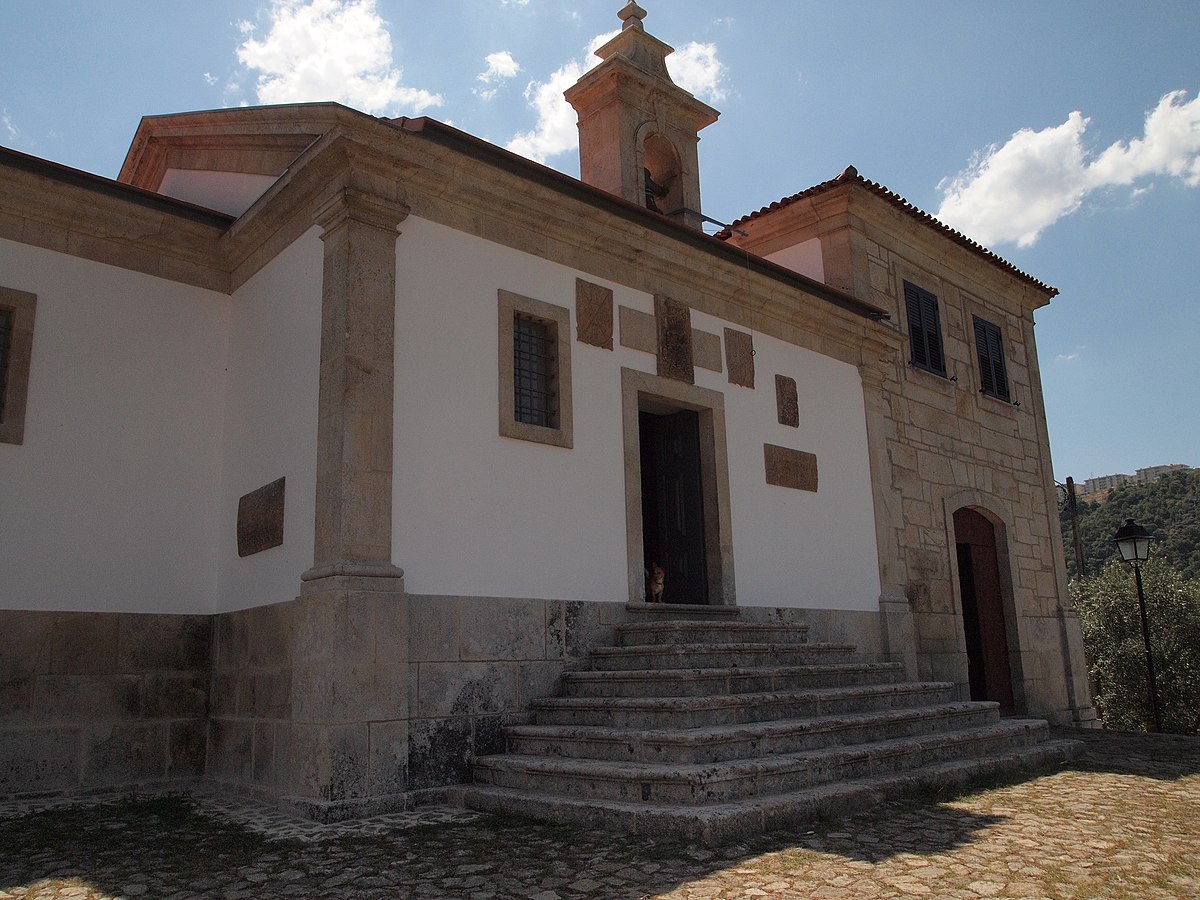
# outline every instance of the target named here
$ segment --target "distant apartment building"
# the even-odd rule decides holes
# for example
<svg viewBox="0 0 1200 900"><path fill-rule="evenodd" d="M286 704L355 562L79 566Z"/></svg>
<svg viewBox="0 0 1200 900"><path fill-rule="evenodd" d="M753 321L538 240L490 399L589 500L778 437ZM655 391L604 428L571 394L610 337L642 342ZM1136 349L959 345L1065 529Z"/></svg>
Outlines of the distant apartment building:
<svg viewBox="0 0 1200 900"><path fill-rule="evenodd" d="M1129 484L1143 484L1151 482L1165 474L1177 471L1186 471L1192 467L1182 464L1168 464L1137 469L1134 475L1122 474L1121 473L1095 477L1086 480L1082 485L1082 492L1086 494L1105 492Z"/></svg>

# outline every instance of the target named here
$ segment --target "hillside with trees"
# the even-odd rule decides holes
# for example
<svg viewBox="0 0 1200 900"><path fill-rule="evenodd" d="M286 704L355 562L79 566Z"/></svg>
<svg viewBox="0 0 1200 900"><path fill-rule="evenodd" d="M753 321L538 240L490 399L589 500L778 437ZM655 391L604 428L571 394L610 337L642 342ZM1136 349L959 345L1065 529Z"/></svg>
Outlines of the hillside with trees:
<svg viewBox="0 0 1200 900"><path fill-rule="evenodd" d="M1167 561L1171 567L1187 579L1200 579L1200 469L1168 473L1147 484L1128 485L1112 490L1104 502L1079 502L1077 506L1080 535L1087 574L1093 576L1098 574L1109 559L1117 555L1113 536L1126 519L1133 519L1156 537L1152 552ZM1077 575L1069 508L1065 497L1060 504L1060 518L1069 575L1073 578Z"/></svg>

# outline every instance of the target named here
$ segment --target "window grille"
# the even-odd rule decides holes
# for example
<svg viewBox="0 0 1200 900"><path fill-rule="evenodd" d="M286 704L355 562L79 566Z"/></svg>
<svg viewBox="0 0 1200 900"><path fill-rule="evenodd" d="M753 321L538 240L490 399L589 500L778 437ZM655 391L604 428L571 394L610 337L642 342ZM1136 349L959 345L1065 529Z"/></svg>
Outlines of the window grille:
<svg viewBox="0 0 1200 900"><path fill-rule="evenodd" d="M8 309L0 309L0 423L4 420L6 390L7 386L9 353L11 345L11 338L13 327L13 311Z"/></svg>
<svg viewBox="0 0 1200 900"><path fill-rule="evenodd" d="M514 384L514 417L517 422L556 429L558 417L556 390L557 363L556 356L557 335L555 329L550 323L516 312L513 323Z"/></svg>
<svg viewBox="0 0 1200 900"><path fill-rule="evenodd" d="M910 340L912 365L945 377L946 373L937 297L931 293L904 281L904 290Z"/></svg>
<svg viewBox="0 0 1200 900"><path fill-rule="evenodd" d="M1011 399L1008 385L1001 332L999 326L973 316L975 338L980 374L980 389L982 393L1007 401Z"/></svg>

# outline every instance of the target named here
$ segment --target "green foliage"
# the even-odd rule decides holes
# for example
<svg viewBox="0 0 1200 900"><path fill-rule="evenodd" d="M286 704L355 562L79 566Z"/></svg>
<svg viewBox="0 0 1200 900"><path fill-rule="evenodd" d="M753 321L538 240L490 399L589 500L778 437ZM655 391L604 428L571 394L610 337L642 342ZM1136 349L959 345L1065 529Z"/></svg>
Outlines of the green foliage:
<svg viewBox="0 0 1200 900"><path fill-rule="evenodd" d="M1122 730L1147 730L1153 721L1149 696L1148 675L1134 574L1123 562L1112 561L1093 578L1073 580L1070 591L1079 615L1097 689L1096 701L1107 727ZM1152 559L1141 568L1163 731L1184 734L1200 734L1200 582L1186 579L1162 559Z"/></svg>
<svg viewBox="0 0 1200 900"><path fill-rule="evenodd" d="M1148 484L1126 486L1113 490L1103 503L1077 503L1077 512L1087 574L1095 576L1116 553L1113 536L1126 519L1133 519L1157 538L1156 551L1165 557L1185 578L1200 579L1200 469L1167 474ZM1068 504L1064 498L1060 504L1060 519L1069 576L1078 576L1073 545Z"/></svg>

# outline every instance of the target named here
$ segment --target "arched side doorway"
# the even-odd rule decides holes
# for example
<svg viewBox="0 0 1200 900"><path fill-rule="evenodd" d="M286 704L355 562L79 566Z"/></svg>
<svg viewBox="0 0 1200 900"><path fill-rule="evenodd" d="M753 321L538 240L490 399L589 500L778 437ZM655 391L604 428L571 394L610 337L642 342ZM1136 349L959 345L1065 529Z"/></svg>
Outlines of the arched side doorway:
<svg viewBox="0 0 1200 900"><path fill-rule="evenodd" d="M968 675L971 699L997 701L1004 716L1016 713L1009 650L1009 637L1005 613L995 526L979 512L969 508L961 508L954 512L953 519L963 623L968 664Z"/></svg>

